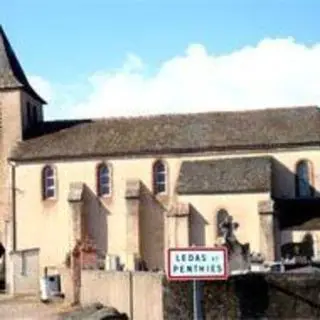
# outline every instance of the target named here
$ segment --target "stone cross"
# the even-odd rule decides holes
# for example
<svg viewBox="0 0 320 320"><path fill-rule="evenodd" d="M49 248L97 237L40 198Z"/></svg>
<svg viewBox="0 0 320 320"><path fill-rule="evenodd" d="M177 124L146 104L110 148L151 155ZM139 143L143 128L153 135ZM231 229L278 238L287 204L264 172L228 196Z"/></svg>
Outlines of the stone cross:
<svg viewBox="0 0 320 320"><path fill-rule="evenodd" d="M236 238L234 232L239 226L240 225L236 222L233 222L233 217L231 216L227 216L225 220L220 224L220 227L223 233L223 237L225 241L234 242L236 241Z"/></svg>

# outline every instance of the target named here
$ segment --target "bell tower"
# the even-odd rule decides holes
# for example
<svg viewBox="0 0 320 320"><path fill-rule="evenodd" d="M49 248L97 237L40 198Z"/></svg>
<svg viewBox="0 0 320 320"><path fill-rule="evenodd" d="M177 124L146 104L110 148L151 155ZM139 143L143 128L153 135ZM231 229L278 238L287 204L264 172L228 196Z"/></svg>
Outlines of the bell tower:
<svg viewBox="0 0 320 320"><path fill-rule="evenodd" d="M11 171L8 159L12 151L16 144L24 139L28 131L43 121L43 105L47 103L39 96L31 86L17 58L1 25L0 26L0 241L4 243L4 221L10 221L12 213L12 196Z"/></svg>

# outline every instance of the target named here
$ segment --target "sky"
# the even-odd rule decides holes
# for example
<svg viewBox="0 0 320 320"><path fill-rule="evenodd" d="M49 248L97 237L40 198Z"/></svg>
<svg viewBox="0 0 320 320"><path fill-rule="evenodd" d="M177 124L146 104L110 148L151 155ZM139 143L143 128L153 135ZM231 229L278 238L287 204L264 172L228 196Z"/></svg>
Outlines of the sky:
<svg viewBox="0 0 320 320"><path fill-rule="evenodd" d="M154 114L185 113L216 111L227 111L309 105L320 105L320 1L314 0L116 0L0 0L0 21L32 85L49 104L44 107L46 119L94 118L99 117L136 116Z"/></svg>

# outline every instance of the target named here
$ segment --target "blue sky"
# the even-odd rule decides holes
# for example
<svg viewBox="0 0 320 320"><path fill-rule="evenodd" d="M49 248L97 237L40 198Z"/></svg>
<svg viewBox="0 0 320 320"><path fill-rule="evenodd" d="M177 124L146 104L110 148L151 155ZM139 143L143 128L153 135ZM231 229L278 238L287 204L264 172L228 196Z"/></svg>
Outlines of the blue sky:
<svg viewBox="0 0 320 320"><path fill-rule="evenodd" d="M258 82L254 72L269 73L260 80L260 95L271 107L290 104L317 104L320 100L317 91L297 92L301 80L288 86L290 77L302 75L317 83L320 78L310 65L310 54L315 62L319 59L320 25L318 18L320 11L320 1L270 0L233 0L208 1L184 0L82 0L54 1L32 0L1 0L0 20L25 70L33 83L50 102L46 109L47 118L123 115L154 113L206 111L220 109L252 107L267 107L250 94L250 79L245 89L240 79L247 74L242 67L251 61L259 61L259 66L248 66L252 82ZM264 92L261 87L273 83L269 68L261 65L270 63L275 67L286 63L286 55L294 65L287 65L281 69L281 85ZM247 46L252 46L252 52L242 52ZM186 91L193 91L192 96L183 96ZM277 60L277 50L280 50L281 59ZM259 44L265 40L269 41L259 48ZM240 80L228 82L234 76ZM233 55L241 51L239 59ZM298 97L290 99L290 92ZM196 88L200 81L202 88ZM303 45L304 54L300 54ZM124 101L123 95L129 99ZM274 57L269 61L270 54Z"/></svg>

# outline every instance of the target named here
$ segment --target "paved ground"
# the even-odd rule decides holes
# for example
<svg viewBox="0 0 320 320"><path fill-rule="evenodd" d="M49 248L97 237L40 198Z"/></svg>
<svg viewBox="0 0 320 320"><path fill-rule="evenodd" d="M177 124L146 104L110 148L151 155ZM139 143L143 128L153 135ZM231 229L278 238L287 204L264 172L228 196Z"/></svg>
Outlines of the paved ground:
<svg viewBox="0 0 320 320"><path fill-rule="evenodd" d="M59 314L66 312L71 311L71 307L61 302L57 302L48 304L44 304L33 297L23 297L12 299L4 296L0 296L0 320L45 320L60 320L64 318Z"/></svg>

